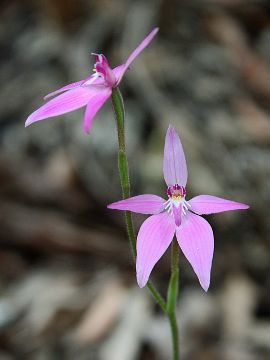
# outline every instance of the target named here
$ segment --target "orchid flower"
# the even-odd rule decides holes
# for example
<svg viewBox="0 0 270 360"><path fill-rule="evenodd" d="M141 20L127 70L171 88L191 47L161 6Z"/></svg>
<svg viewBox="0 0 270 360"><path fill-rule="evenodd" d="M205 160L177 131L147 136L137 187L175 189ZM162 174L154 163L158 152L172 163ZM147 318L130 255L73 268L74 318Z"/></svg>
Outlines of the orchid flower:
<svg viewBox="0 0 270 360"><path fill-rule="evenodd" d="M203 289L207 291L210 284L210 277L214 247L214 238L212 229L209 223L199 215L206 215L225 211L246 209L250 206L238 202L232 201L209 195L200 195L195 197L190 200L186 200L186 186L188 174L185 156L179 137L173 127L169 126L166 136L165 142L163 168L164 178L167 185L167 193L168 199L166 200L156 195L148 194L135 196L127 199L110 204L108 208L152 215L144 221L139 231L137 238L137 249L136 268L138 285L142 288L147 284L152 269L170 245L175 234L179 245L183 253L191 265L198 278Z"/></svg>
<svg viewBox="0 0 270 360"><path fill-rule="evenodd" d="M114 68L111 68L107 59L103 54L92 54L96 56L96 62L94 66L94 73L87 77L86 79L69 84L47 95L44 99L55 97L39 108L28 117L25 124L27 126L37 121L56 116L81 108L81 107L86 106L86 110L84 116L84 120L83 127L85 132L89 133L95 115L112 94L112 89L118 86L130 65L141 52L153 40L159 29L155 28L149 34L130 55L125 63Z"/></svg>

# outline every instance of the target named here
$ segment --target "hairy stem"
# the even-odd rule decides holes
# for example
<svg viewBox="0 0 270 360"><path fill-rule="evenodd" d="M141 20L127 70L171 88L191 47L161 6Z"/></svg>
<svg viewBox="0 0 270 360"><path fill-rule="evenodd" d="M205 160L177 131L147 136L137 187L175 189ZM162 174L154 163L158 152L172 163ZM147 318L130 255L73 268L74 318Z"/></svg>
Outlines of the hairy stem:
<svg viewBox="0 0 270 360"><path fill-rule="evenodd" d="M176 239L174 239L171 248L171 276L169 285L168 289L167 300L167 311L170 323L172 337L173 353L173 360L179 360L180 353L179 352L179 344L178 329L176 317L175 312L177 298L178 294L179 272L179 247Z"/></svg>
<svg viewBox="0 0 270 360"><path fill-rule="evenodd" d="M115 115L116 122L117 126L118 138L119 149L118 156L118 162L119 172L122 190L122 195L123 199L130 197L130 186L129 173L128 162L126 153L125 134L125 110L122 96L119 89L117 87L112 90L112 103ZM132 215L130 211L125 211L125 217L126 221L127 231L134 260L136 260L136 238L133 226ZM152 295L163 311L167 312L166 304L163 298L150 280L147 284L147 286Z"/></svg>

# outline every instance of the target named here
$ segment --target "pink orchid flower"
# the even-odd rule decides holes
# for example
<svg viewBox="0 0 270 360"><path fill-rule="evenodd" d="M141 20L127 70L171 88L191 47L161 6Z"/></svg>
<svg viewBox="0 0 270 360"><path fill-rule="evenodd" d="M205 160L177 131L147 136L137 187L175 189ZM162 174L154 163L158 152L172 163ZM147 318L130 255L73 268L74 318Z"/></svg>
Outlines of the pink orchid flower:
<svg viewBox="0 0 270 360"><path fill-rule="evenodd" d="M111 68L107 59L103 54L94 54L96 57L96 62L94 66L94 73L85 79L74 83L69 84L47 95L45 99L56 96L38 109L29 116L26 121L25 126L27 126L37 121L56 116L78 109L86 105L83 127L85 132L89 133L92 122L96 114L99 110L112 94L112 89L118 86L121 81L123 76L131 64L146 46L153 40L159 29L155 28L139 45L131 54L125 63L114 68Z"/></svg>
<svg viewBox="0 0 270 360"><path fill-rule="evenodd" d="M164 177L167 187L167 200L155 195L147 194L137 196L110 204L107 208L153 215L144 221L139 231L137 239L137 257L136 262L137 282L140 287L144 287L148 281L151 272L154 266L170 245L175 234L179 245L183 253L191 265L198 278L203 289L207 291L210 284L210 276L214 247L214 238L212 229L209 223L199 215L204 215L226 211L244 209L250 208L249 206L241 203L232 201L209 195L200 195L195 197L188 201L186 199L186 187L188 172L184 152L179 137L173 127L169 126L165 141L163 169Z"/></svg>

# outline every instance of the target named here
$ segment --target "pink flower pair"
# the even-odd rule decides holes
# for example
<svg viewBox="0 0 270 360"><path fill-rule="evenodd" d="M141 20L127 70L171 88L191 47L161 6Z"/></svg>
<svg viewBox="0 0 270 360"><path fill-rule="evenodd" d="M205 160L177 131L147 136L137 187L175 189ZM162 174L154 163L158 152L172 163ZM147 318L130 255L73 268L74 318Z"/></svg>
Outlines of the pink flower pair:
<svg viewBox="0 0 270 360"><path fill-rule="evenodd" d="M173 128L169 126L165 141L163 171L165 181L167 185L167 200L155 195L140 195L110 204L107 208L121 210L127 210L137 213L152 215L142 225L139 231L137 241L137 257L136 262L137 280L140 287L144 287L148 281L151 272L154 266L170 245L175 234L182 251L194 270L204 290L207 291L210 283L210 276L214 247L214 239L212 229L208 222L199 215L204 215L238 209L248 209L248 205L208 195L200 195L188 201L186 199L187 167L184 152L179 137ZM47 95L44 99L53 98L30 115L26 122L26 126L38 121L73 111L86 105L83 127L85 132L89 133L92 122L96 114L112 93L112 89L118 86L123 76L133 61L140 53L153 39L159 28L155 28L132 53L124 64L111 69L108 61L103 54L96 55L96 62L94 68L94 73L85 79L65 86Z"/></svg>

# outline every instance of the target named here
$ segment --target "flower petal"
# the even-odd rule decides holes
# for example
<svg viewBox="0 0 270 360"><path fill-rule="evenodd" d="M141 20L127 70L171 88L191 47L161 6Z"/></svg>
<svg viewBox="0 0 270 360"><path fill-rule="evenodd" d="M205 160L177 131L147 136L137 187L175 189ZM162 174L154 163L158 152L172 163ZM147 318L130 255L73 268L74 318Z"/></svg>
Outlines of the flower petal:
<svg viewBox="0 0 270 360"><path fill-rule="evenodd" d="M188 201L188 202L191 206L191 211L192 211L199 215L217 213L227 211L248 209L249 207L248 205L241 203L209 195L200 195L195 197Z"/></svg>
<svg viewBox="0 0 270 360"><path fill-rule="evenodd" d="M124 67L121 70L121 72L119 72L117 80L117 85L119 84L124 74L128 68L134 60L141 52L144 48L148 46L148 45L153 39L159 30L159 28L154 28L147 36L138 46L131 54L128 58L126 62Z"/></svg>
<svg viewBox="0 0 270 360"><path fill-rule="evenodd" d="M176 229L177 240L185 256L190 263L193 269L196 274L203 289L206 291L208 290L210 282L210 275L213 255L214 249L214 238L212 229L210 225L206 220L201 217L191 213L189 213L183 218L181 226Z"/></svg>
<svg viewBox="0 0 270 360"><path fill-rule="evenodd" d="M138 284L141 288L145 286L148 281L151 272L154 266L161 257L165 252L169 246L173 238L175 230L175 225L172 217L166 212L160 214L149 217L142 225L139 231L137 239L137 257L136 262L137 280Z"/></svg>
<svg viewBox="0 0 270 360"><path fill-rule="evenodd" d="M157 214L161 212L162 211L165 200L158 196L149 194L144 194L146 195L140 195L116 202L111 204L107 206L108 208L113 209L131 211L136 213L147 214Z"/></svg>
<svg viewBox="0 0 270 360"><path fill-rule="evenodd" d="M172 126L169 126L166 136L165 140L164 155L163 167L164 179L168 186L173 186L171 185L178 184L186 187L187 179L187 168L186 161L182 145L179 137L175 130Z"/></svg>
<svg viewBox="0 0 270 360"><path fill-rule="evenodd" d="M87 106L84 117L83 127L84 131L88 134L94 118L96 114L106 101L111 95L112 91L110 87L106 87L106 88L96 92L95 96L91 97L87 105Z"/></svg>
<svg viewBox="0 0 270 360"><path fill-rule="evenodd" d="M48 100L47 99L59 94L68 90L70 90L79 87L81 85L85 82L85 80L82 80L66 85L63 87L46 95L44 98L44 100Z"/></svg>
<svg viewBox="0 0 270 360"><path fill-rule="evenodd" d="M85 88L80 87L73 89L66 92L49 101L42 106L30 115L26 121L25 126L32 124L34 122L42 120L46 118L57 116L71 111L75 110L84 106L89 102L90 98L96 95L97 91L95 90L90 90L90 88Z"/></svg>
<svg viewBox="0 0 270 360"><path fill-rule="evenodd" d="M118 80L123 71L126 71L125 66L125 64L122 64L112 69L113 72L116 79L117 84L118 82Z"/></svg>
<svg viewBox="0 0 270 360"><path fill-rule="evenodd" d="M77 88L83 85L87 86L90 85L94 85L98 86L103 85L104 87L104 80L99 78L94 75L96 74L91 74L85 79L72 83L68 84L61 88L48 94L44 97L44 100L46 100L59 94L69 90ZM118 71L117 67L115 68L118 72L120 69ZM120 64L119 68L121 66Z"/></svg>

